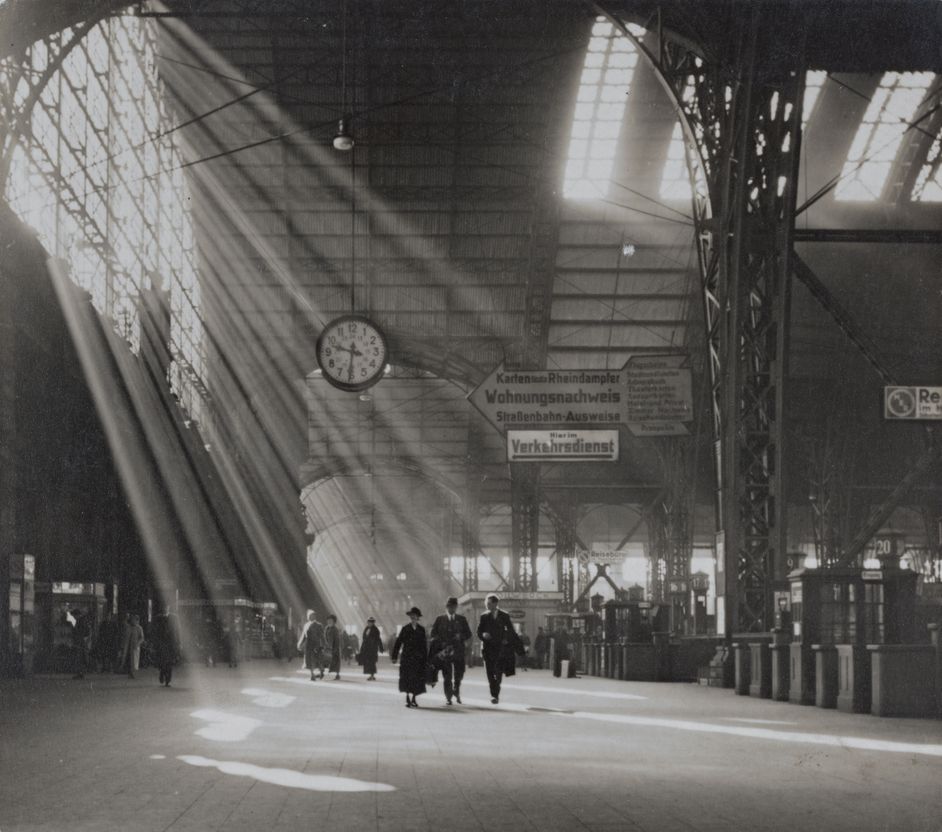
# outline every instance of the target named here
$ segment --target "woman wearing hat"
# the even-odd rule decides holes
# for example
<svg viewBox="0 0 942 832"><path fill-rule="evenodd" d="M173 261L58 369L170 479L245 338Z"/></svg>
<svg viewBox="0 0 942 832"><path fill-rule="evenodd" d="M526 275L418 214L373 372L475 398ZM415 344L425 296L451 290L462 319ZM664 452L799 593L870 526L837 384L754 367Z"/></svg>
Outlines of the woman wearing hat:
<svg viewBox="0 0 942 832"><path fill-rule="evenodd" d="M361 639L361 644L358 661L362 664L364 674L368 674L368 680L374 680L377 669L378 654L385 651L380 633L375 624L375 618L369 617Z"/></svg>
<svg viewBox="0 0 942 832"><path fill-rule="evenodd" d="M411 622L400 630L391 653L391 658L394 663L401 658L399 665L399 691L406 693L406 707L413 708L418 707L415 697L426 692L427 641L425 629L418 623L422 613L416 606L407 611Z"/></svg>

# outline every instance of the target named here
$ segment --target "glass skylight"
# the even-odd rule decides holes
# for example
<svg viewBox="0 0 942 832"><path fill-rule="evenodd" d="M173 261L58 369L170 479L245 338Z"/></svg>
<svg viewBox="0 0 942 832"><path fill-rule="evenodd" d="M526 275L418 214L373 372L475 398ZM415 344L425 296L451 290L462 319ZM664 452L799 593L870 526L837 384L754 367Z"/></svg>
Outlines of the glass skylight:
<svg viewBox="0 0 942 832"><path fill-rule="evenodd" d="M820 93L827 78L827 72L824 70L814 70L806 72L802 116L802 127L806 126L813 112Z"/></svg>
<svg viewBox="0 0 942 832"><path fill-rule="evenodd" d="M868 106L845 161L841 179L835 189L835 199L845 201L873 201L880 197L903 138L935 76L930 72L907 73L887 72L883 77Z"/></svg>
<svg viewBox="0 0 942 832"><path fill-rule="evenodd" d="M570 199L588 200L607 196L611 182L616 150L629 89L638 57L634 44L602 16L594 23L578 91L564 180L564 195ZM645 30L632 26L632 34L640 35Z"/></svg>
<svg viewBox="0 0 942 832"><path fill-rule="evenodd" d="M29 127L14 149L5 195L14 211L34 229L50 254L69 261L71 279L90 293L95 306L136 351L140 338L138 298L159 274L170 294L172 351L171 386L191 415L198 417L204 368L203 335L187 185L180 169L181 157L171 135L161 135L171 124L156 75L156 34L152 23L130 15L102 21L69 53L43 90L30 114ZM24 60L33 77L42 72L72 35L68 30L32 45ZM27 81L20 79L14 99L21 104L30 93ZM12 78L20 67L12 63L4 68Z"/></svg>
<svg viewBox="0 0 942 832"><path fill-rule="evenodd" d="M942 131L933 142L926 159L921 168L914 185L911 197L912 201L929 202L942 202Z"/></svg>

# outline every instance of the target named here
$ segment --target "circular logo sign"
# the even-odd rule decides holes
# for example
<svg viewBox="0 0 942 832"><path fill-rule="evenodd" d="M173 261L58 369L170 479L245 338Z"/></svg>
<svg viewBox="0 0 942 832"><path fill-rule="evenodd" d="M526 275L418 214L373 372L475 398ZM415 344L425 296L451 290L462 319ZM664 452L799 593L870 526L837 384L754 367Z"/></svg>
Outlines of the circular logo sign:
<svg viewBox="0 0 942 832"><path fill-rule="evenodd" d="M898 418L906 418L914 415L916 407L916 399L911 389L903 387L888 388L886 395L886 402L887 412L892 416Z"/></svg>

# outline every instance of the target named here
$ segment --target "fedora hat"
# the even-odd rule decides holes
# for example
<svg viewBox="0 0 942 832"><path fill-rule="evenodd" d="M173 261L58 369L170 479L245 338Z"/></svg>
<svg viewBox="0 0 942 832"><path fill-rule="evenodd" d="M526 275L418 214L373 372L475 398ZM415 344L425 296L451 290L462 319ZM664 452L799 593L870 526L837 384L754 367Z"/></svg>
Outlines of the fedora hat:
<svg viewBox="0 0 942 832"><path fill-rule="evenodd" d="M417 617L422 617L421 611L418 607L414 606L409 610L407 611L407 615L411 616L414 615Z"/></svg>
<svg viewBox="0 0 942 832"><path fill-rule="evenodd" d="M375 618L371 616L367 619L367 623L375 623Z"/></svg>
<svg viewBox="0 0 942 832"><path fill-rule="evenodd" d="M447 598L446 603L445 601L445 606L458 606L458 599L452 595L451 597Z"/></svg>

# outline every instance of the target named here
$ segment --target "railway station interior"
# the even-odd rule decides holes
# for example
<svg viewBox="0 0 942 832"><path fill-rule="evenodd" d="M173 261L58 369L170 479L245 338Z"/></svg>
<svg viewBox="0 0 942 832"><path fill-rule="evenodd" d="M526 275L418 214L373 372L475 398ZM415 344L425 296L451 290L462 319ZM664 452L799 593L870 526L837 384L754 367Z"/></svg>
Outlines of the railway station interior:
<svg viewBox="0 0 942 832"><path fill-rule="evenodd" d="M935 0L501 0L0 0L0 831L263 830L619 832L623 830L942 830L942 18ZM403 708L408 644L394 663L393 648L419 621L431 637L450 597L470 625L460 695L437 676L458 654L422 647L418 707ZM497 661L477 632L506 619ZM372 621L384 646L373 669L363 632ZM324 634L337 652L313 659L310 645ZM487 672L500 663L506 674L497 695Z"/></svg>

